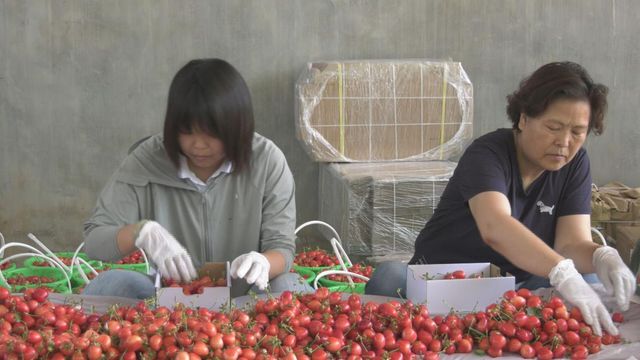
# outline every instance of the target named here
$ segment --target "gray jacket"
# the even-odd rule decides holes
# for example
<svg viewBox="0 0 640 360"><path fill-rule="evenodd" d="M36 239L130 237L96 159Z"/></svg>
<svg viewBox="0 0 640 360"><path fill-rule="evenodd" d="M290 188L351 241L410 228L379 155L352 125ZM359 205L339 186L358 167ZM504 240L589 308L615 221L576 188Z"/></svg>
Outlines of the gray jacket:
<svg viewBox="0 0 640 360"><path fill-rule="evenodd" d="M85 249L89 257L105 261L115 261L126 255L119 252L116 242L116 234L121 227L145 219L155 220L166 228L183 245L194 260L196 267L204 262L230 261L242 254L252 251L278 250L286 260L286 271L290 270L295 250L295 187L293 178L283 153L273 142L256 133L253 142L251 163L248 171L238 174L224 174L211 181L204 192L199 192L195 186L177 176L177 169L166 154L161 135L155 135L138 146L123 162L102 191L92 215L84 224ZM234 295L246 292L247 285L234 282Z"/></svg>

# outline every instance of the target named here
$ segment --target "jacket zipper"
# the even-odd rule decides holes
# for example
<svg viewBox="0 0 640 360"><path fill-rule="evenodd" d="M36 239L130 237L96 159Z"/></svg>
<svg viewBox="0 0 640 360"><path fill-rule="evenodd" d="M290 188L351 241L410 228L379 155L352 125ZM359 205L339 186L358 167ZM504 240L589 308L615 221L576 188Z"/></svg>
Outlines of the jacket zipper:
<svg viewBox="0 0 640 360"><path fill-rule="evenodd" d="M207 261L210 258L209 253L209 248L207 238L207 213L206 198L204 194L202 194L202 200L203 214L202 227L203 225L202 232L202 237L204 245L204 247L205 259L203 259L203 263Z"/></svg>

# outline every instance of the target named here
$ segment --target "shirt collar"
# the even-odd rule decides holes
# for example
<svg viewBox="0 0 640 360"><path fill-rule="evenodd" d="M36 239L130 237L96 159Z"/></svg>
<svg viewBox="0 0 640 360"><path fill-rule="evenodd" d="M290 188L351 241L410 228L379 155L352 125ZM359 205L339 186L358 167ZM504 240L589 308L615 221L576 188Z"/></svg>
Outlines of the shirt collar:
<svg viewBox="0 0 640 360"><path fill-rule="evenodd" d="M182 155L179 155L179 162L178 177L182 179L187 179L197 185L205 185L207 184L197 177L193 171L189 168L186 157ZM224 173L228 174L232 172L233 167L231 161L225 160L221 165L207 180L207 182L216 177Z"/></svg>

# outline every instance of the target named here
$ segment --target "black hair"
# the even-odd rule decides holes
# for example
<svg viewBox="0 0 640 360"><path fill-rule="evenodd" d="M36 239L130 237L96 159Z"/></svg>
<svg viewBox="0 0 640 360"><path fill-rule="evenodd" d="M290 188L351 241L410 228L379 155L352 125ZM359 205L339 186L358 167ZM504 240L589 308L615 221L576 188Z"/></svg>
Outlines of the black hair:
<svg viewBox="0 0 640 360"><path fill-rule="evenodd" d="M518 124L522 114L531 117L536 117L543 113L549 106L553 102L560 99L579 100L587 101L590 105L591 112L589 121L588 132L593 131L597 136L604 132L604 116L606 112L608 88L604 85L595 83L585 69L579 64L572 62L552 62L541 67L529 76L521 81L518 90L507 96L508 105L506 110L515 131L519 131Z"/></svg>
<svg viewBox="0 0 640 360"><path fill-rule="evenodd" d="M172 81L169 91L164 127L164 145L169 157L175 165L179 166L179 155L181 151L178 139L179 133L191 133L194 127L218 139L223 143L226 157L233 163L233 172L241 172L249 167L254 129L254 119L250 92L244 80L240 74L232 65L221 59L196 59L189 62L178 71Z"/></svg>

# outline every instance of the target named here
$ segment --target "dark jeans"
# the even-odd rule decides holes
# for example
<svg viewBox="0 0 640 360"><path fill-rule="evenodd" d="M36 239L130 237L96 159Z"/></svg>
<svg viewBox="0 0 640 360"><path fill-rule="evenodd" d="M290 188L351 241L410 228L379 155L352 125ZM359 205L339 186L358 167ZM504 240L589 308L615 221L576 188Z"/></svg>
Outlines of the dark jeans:
<svg viewBox="0 0 640 360"><path fill-rule="evenodd" d="M155 275L151 276L137 272L124 270L110 270L101 273L85 287L82 294L90 295L115 296L138 299L145 299L155 295L154 279ZM288 290L292 291L309 292L314 290L296 273L284 273L269 281L270 293L276 293ZM265 291L259 290L255 285L250 288L255 293L264 293Z"/></svg>

